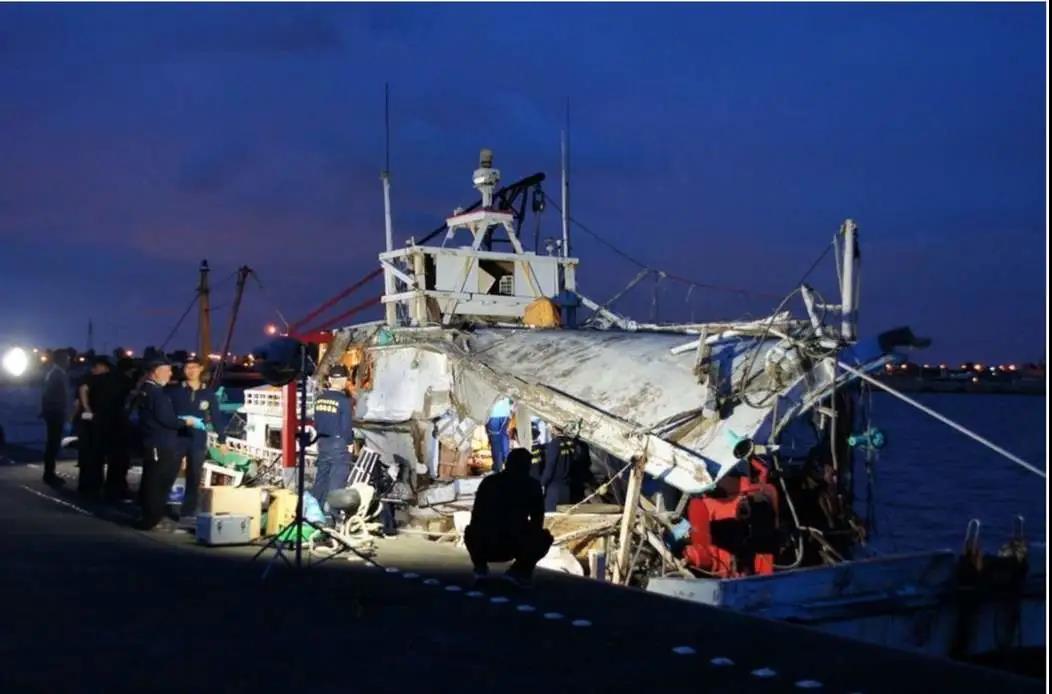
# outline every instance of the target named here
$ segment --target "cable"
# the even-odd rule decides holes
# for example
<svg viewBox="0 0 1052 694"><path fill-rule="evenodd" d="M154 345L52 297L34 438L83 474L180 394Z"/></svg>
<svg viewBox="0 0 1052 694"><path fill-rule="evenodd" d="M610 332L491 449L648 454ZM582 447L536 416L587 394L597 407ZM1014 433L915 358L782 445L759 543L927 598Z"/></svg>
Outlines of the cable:
<svg viewBox="0 0 1052 694"><path fill-rule="evenodd" d="M198 300L198 293L195 292L194 296L184 312L163 342L159 348L162 352L178 330L181 325Z"/></svg>

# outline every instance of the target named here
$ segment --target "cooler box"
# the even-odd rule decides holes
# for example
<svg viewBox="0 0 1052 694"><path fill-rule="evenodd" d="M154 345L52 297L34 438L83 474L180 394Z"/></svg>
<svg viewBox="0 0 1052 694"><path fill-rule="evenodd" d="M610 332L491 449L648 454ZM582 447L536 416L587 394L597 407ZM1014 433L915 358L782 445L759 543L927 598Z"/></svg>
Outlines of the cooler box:
<svg viewBox="0 0 1052 694"><path fill-rule="evenodd" d="M250 540L260 537L260 531L262 500L261 489L255 488L221 486L219 487L206 487L201 490L200 505L200 514L210 514L214 515L225 514L244 515L250 517Z"/></svg>
<svg viewBox="0 0 1052 694"><path fill-rule="evenodd" d="M245 514L218 513L220 514L202 513L197 516L196 536L197 542L210 546L248 544L253 540L252 529L253 521L251 517ZM256 521L257 533L258 537L258 521Z"/></svg>

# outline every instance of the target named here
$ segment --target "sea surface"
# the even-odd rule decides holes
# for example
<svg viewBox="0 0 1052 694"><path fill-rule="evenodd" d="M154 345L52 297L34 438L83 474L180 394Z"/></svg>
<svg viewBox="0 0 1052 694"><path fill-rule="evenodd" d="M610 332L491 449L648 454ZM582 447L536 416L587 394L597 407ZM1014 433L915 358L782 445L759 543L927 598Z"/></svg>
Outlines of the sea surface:
<svg viewBox="0 0 1052 694"><path fill-rule="evenodd" d="M984 550L993 552L1010 536L1014 516L1023 515L1029 540L1046 542L1046 481L895 398L882 394L873 395L872 424L886 432L887 443L874 463L875 476L874 489L876 529L870 545L879 553L961 547L967 522L973 518L981 519ZM1038 396L967 394L915 394L914 398L1044 470L1048 446L1046 435L1046 399ZM38 389L0 385L0 421L9 442L40 447L44 437L42 422L37 417ZM865 512L868 489L862 462L856 466L856 511Z"/></svg>

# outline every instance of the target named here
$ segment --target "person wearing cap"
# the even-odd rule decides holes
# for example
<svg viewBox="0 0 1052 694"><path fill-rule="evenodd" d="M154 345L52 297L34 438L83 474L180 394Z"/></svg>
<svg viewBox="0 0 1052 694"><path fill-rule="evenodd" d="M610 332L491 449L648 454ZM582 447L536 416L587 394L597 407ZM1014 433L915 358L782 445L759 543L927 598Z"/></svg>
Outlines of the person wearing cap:
<svg viewBox="0 0 1052 694"><path fill-rule="evenodd" d="M352 404L347 392L348 380L348 370L344 365L338 364L329 371L329 386L315 401L314 425L318 435L317 444L318 453L315 482L310 494L324 507L328 493L333 490L344 488L350 472L351 459L350 448L353 444L352 417Z"/></svg>
<svg viewBox="0 0 1052 694"><path fill-rule="evenodd" d="M105 468L114 466L116 448L121 445L116 436L116 425L122 406L122 398L119 384L112 372L109 360L102 355L92 358L90 372L78 389L80 464L78 479L78 493L93 498L102 494Z"/></svg>
<svg viewBox="0 0 1052 694"><path fill-rule="evenodd" d="M185 379L182 383L169 385L166 389L178 417L197 417L206 426L217 432L220 445L225 443L224 425L221 419L221 412L214 390L203 382L204 363L199 357L192 357L185 362L183 370ZM179 432L178 441L180 446L179 457L186 459L185 492L180 515L185 518L196 514L203 466L207 452L207 429L192 427Z"/></svg>
<svg viewBox="0 0 1052 694"><path fill-rule="evenodd" d="M180 418L176 414L171 400L164 390L171 378L172 368L164 357L155 357L146 362L146 379L139 390L139 423L143 444L143 474L140 486L140 502L143 509L139 527L144 530L151 530L164 520L167 530L173 530L175 526L170 520L165 518L168 494L178 474L180 465L179 450L179 433L196 424L193 417Z"/></svg>

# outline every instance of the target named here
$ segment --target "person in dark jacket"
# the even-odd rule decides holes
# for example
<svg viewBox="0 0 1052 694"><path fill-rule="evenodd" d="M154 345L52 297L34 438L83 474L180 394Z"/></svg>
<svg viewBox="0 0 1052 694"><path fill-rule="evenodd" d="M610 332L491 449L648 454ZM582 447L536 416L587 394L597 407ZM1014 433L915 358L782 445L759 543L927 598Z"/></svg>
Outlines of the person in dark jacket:
<svg viewBox="0 0 1052 694"><path fill-rule="evenodd" d="M52 486L61 486L65 482L56 475L56 459L61 446L61 441L64 428L70 416L71 397L69 377L67 371L69 367L69 354L64 350L57 350L52 354L51 365L45 376L41 407L41 417L45 420L46 432L46 443L44 457L44 482Z"/></svg>
<svg viewBox="0 0 1052 694"><path fill-rule="evenodd" d="M214 390L202 382L204 367L203 361L196 356L187 360L184 366L185 379L182 383L168 385L166 390L173 404L176 415L180 417L197 417L207 426L217 432L219 444L225 444L224 425L221 419L221 412ZM186 459L185 493L181 509L181 516L188 517L196 514L203 466L207 453L207 430L194 427L182 431L178 438L180 446L178 456Z"/></svg>
<svg viewBox="0 0 1052 694"><path fill-rule="evenodd" d="M155 358L146 364L147 377L140 390L139 403L139 422L144 449L143 474L140 486L140 500L142 507L142 516L139 527L145 530L151 530L164 520L166 529L170 530L175 527L171 520L165 518L168 494L178 474L180 465L178 436L187 428L196 425L192 417L180 418L176 415L173 405L164 388L171 379L172 369L165 359Z"/></svg>
<svg viewBox="0 0 1052 694"><path fill-rule="evenodd" d="M502 472L485 477L477 490L470 524L465 530L465 541L478 579L488 576L488 563L514 561L506 576L519 585L528 585L536 565L547 553L553 541L552 535L544 527L544 499L539 482L530 476L530 452L523 448L516 448L510 452Z"/></svg>
<svg viewBox="0 0 1052 694"><path fill-rule="evenodd" d="M78 492L90 497L98 496L103 492L104 470L114 464L114 450L118 443L115 438L115 425L123 407L120 385L111 369L109 360L105 357L95 357L92 361L90 373L78 389L78 400L80 412L80 439L81 465L79 471Z"/></svg>
<svg viewBox="0 0 1052 694"><path fill-rule="evenodd" d="M545 463L541 482L545 495L545 511L554 512L559 504L572 504L581 501L584 496L584 488L590 465L590 457L587 445L577 439L569 437L561 429L554 429L555 436L545 447L544 459Z"/></svg>

